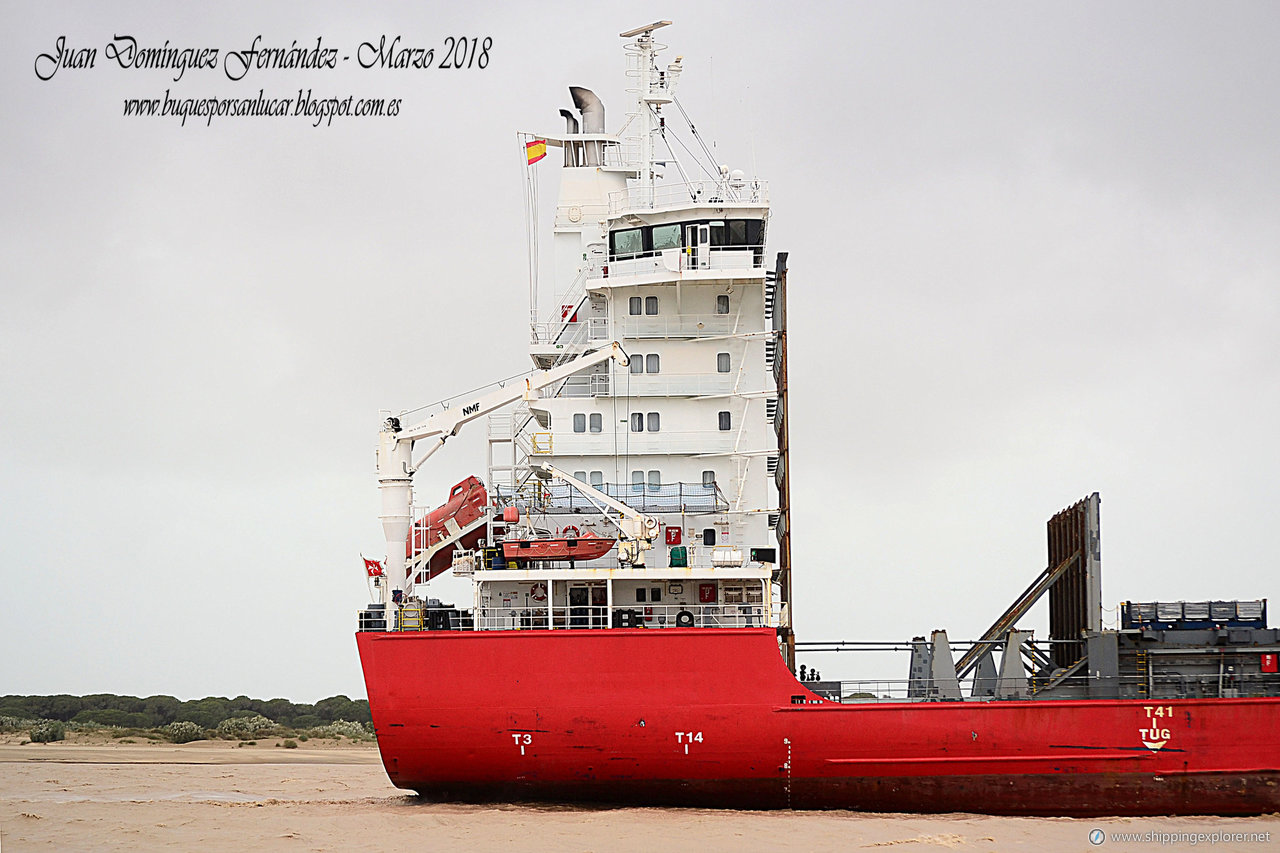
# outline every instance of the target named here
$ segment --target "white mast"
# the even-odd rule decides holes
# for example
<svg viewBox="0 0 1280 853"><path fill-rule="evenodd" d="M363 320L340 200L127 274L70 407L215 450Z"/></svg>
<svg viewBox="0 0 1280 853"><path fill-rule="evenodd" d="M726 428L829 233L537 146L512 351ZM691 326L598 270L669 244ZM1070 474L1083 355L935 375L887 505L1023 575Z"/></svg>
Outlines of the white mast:
<svg viewBox="0 0 1280 853"><path fill-rule="evenodd" d="M671 21L660 21L619 34L623 38L639 37L626 47L631 65L627 73L636 79L637 87L633 89L636 99L629 125L634 126L635 132L627 138L639 144L632 153L638 157L635 165L639 174L635 197L645 205L652 205L655 176L654 149L654 137L661 129L660 111L662 106L672 102L672 93L681 69L681 56L664 71L659 71L656 65L656 55L663 48L654 42L652 35L654 30L670 25Z"/></svg>

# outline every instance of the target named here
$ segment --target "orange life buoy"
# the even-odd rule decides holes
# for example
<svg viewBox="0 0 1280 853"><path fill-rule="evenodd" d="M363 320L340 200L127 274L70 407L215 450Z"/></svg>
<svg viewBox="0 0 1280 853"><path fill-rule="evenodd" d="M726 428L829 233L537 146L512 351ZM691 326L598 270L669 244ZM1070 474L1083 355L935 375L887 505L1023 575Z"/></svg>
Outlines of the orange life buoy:
<svg viewBox="0 0 1280 853"><path fill-rule="evenodd" d="M561 529L561 535L566 538L571 538L575 539L580 538L580 530L575 526L570 525Z"/></svg>
<svg viewBox="0 0 1280 853"><path fill-rule="evenodd" d="M531 598L535 601L542 602L547 600L547 586L543 583L535 583L531 589Z"/></svg>

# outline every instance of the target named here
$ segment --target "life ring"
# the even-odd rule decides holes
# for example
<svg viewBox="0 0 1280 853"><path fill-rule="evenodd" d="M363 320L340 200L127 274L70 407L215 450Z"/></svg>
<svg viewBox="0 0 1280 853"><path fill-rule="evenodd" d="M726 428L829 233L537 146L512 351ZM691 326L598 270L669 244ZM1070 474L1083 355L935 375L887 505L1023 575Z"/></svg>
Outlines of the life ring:
<svg viewBox="0 0 1280 853"><path fill-rule="evenodd" d="M534 601L543 602L547 600L547 586L543 583L539 582L534 584L531 589L531 597Z"/></svg>
<svg viewBox="0 0 1280 853"><path fill-rule="evenodd" d="M575 539L580 538L580 530L575 526L570 525L562 528L560 532L562 537L569 539Z"/></svg>

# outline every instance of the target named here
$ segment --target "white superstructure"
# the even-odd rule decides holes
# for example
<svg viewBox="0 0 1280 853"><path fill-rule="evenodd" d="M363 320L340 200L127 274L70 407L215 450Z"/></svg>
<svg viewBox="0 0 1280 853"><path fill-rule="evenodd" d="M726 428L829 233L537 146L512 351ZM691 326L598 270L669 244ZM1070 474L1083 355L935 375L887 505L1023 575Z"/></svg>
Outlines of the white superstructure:
<svg viewBox="0 0 1280 853"><path fill-rule="evenodd" d="M771 573L777 562L776 538L778 441L772 426L777 398L772 360L775 340L769 321L772 291L764 249L769 210L766 184L718 164L680 163L673 154L664 107L674 104L682 60L659 67L653 33L667 21L625 32L631 104L621 131L606 133L603 104L589 89L571 88L577 114L562 109L567 127L563 135L523 135L524 140L548 145L548 160L529 169L545 168L560 159L559 195L552 226L552 307L540 307L533 287L530 355L538 368L553 368L600 344L618 340L631 359L629 368L607 362L571 377L536 404L489 418L489 484L500 502L516 504L550 535L579 530L611 535L609 523L569 485L539 481L532 471L545 461L659 521L662 533L649 558L648 573L669 569L704 576L759 577L751 600L769 606ZM579 573L618 566L615 554L571 568Z"/></svg>

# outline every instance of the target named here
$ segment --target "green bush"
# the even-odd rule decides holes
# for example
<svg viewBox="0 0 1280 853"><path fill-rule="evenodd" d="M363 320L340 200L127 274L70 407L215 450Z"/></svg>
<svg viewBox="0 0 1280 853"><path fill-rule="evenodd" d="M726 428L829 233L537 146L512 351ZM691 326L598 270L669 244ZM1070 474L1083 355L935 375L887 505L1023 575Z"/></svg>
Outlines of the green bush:
<svg viewBox="0 0 1280 853"><path fill-rule="evenodd" d="M297 742L291 739L286 739L282 744L283 748L290 749L295 749L299 746Z"/></svg>
<svg viewBox="0 0 1280 853"><path fill-rule="evenodd" d="M217 736L226 739L247 739L267 736L277 733L280 728L274 721L260 715L230 717L224 720L217 725L214 731Z"/></svg>
<svg viewBox="0 0 1280 853"><path fill-rule="evenodd" d="M41 743L65 740L65 725L59 721L46 721L31 727L30 734L32 742Z"/></svg>
<svg viewBox="0 0 1280 853"><path fill-rule="evenodd" d="M159 729L172 743L180 744L205 739L206 735L204 727L189 721L176 721L163 726Z"/></svg>
<svg viewBox="0 0 1280 853"><path fill-rule="evenodd" d="M311 729L308 734L312 737L320 737L333 738L348 737L354 740L369 740L373 736L364 725L358 722L343 720L338 720L332 723Z"/></svg>
<svg viewBox="0 0 1280 853"><path fill-rule="evenodd" d="M26 730L39 723L39 720L22 718L10 716L0 716L0 732L12 732Z"/></svg>

